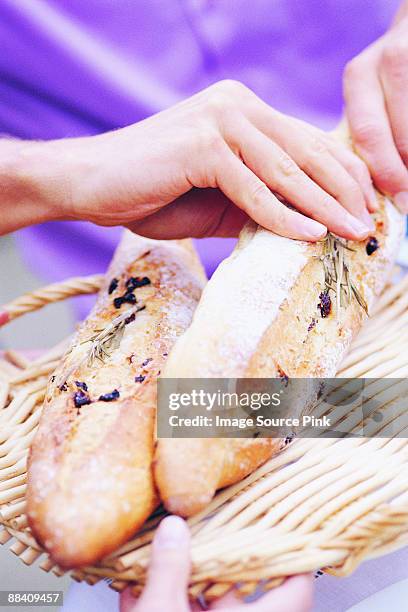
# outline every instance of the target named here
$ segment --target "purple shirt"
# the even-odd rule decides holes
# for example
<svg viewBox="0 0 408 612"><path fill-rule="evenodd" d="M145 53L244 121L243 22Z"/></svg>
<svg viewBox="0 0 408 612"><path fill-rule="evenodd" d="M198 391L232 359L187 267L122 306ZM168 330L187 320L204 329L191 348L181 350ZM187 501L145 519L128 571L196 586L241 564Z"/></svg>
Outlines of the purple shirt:
<svg viewBox="0 0 408 612"><path fill-rule="evenodd" d="M341 82L344 64L387 29L400 0L137 0L3 0L0 4L0 132L26 139L45 139L94 134L138 121L222 78L239 79L276 108L326 127L335 125L342 108ZM101 228L86 223L60 221L18 231L19 242L28 262L47 281L100 271L106 268L122 230ZM225 239L205 239L197 243L208 272L230 251L233 241Z"/></svg>

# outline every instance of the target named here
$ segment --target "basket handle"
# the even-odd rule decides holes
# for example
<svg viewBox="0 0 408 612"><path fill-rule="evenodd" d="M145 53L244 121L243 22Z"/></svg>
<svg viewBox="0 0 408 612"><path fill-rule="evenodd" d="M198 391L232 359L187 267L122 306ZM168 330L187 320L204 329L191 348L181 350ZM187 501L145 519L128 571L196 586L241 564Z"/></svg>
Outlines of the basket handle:
<svg viewBox="0 0 408 612"><path fill-rule="evenodd" d="M104 275L98 274L84 277L74 277L65 281L48 285L32 292L27 293L0 307L0 327L17 318L25 314L39 309L48 304L64 300L70 297L81 295L96 293L100 288L104 279Z"/></svg>

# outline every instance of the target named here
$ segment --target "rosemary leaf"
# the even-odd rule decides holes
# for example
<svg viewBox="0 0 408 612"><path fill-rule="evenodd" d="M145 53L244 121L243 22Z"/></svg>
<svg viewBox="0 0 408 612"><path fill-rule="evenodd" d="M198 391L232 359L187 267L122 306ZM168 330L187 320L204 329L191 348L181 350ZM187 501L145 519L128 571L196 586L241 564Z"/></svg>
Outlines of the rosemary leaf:
<svg viewBox="0 0 408 612"><path fill-rule="evenodd" d="M368 315L368 309L367 304L364 299L358 291L354 284L351 284L351 288L354 295L354 296L361 307L363 308L367 315Z"/></svg>
<svg viewBox="0 0 408 612"><path fill-rule="evenodd" d="M322 254L320 258L323 266L325 290L326 292L333 291L336 301L336 316L339 317L340 309L345 305L349 304L352 298L356 299L357 303L364 309L367 314L367 305L364 299L359 292L351 279L350 269L346 254L347 251L355 252L355 249L349 247L346 241L333 235L334 234L328 233L323 243Z"/></svg>
<svg viewBox="0 0 408 612"><path fill-rule="evenodd" d="M135 305L125 311L113 319L105 328L95 330L95 334L79 344L91 344L84 357L80 359L77 363L72 366L56 384L60 388L75 371L85 363L90 367L94 364L96 360L105 363L106 359L110 357L111 353L118 348L123 336L127 319L138 312L144 309L144 305Z"/></svg>
<svg viewBox="0 0 408 612"><path fill-rule="evenodd" d="M133 306L113 319L103 330L98 330L98 333L86 341L92 343L87 355L86 358L89 367L97 359L103 362L114 350L118 348L122 339L127 319L134 314L143 308L139 306Z"/></svg>

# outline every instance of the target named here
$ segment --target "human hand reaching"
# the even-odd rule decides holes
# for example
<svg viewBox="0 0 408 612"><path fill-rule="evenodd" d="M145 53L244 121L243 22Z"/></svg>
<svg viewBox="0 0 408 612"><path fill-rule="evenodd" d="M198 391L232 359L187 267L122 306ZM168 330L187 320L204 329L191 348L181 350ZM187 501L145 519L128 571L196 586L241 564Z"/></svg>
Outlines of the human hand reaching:
<svg viewBox="0 0 408 612"><path fill-rule="evenodd" d="M197 604L190 605L187 594L190 571L190 534L186 523L179 517L172 516L166 518L162 521L153 541L151 562L149 568L147 583L140 597L136 599L131 595L130 588L123 592L120 599L120 612L190 612L203 609ZM309 575L300 575L287 579L281 586L274 589L253 603L245 604L231 591L211 605L208 609L229 612L280 612L284 609L288 612L310 612L312 604L313 578Z"/></svg>
<svg viewBox="0 0 408 612"><path fill-rule="evenodd" d="M376 200L367 168L361 160L341 144L318 130L308 130L300 122L273 109L242 84L234 81L222 81L168 109L131 126L97 136L38 143L15 143L20 190L12 183L6 192L25 204L25 210L5 201L2 224L12 229L30 222L30 215L37 221L60 218L86 220L102 225L124 225L140 234L156 238L169 238L237 235L248 217L281 235L313 241L321 239L328 229L343 237L357 240L365 238L374 227L368 211L375 210Z"/></svg>

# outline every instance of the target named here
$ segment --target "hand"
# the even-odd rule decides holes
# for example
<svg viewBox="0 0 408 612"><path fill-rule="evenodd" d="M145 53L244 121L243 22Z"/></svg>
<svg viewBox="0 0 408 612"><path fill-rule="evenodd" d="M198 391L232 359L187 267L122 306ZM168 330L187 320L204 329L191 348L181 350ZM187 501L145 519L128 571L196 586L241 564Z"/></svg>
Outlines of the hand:
<svg viewBox="0 0 408 612"><path fill-rule="evenodd" d="M188 601L187 590L190 571L190 536L186 523L179 517L171 516L162 521L153 541L152 556L146 586L139 599L133 598L129 589L123 592L120 599L120 612L187 612L203 609L196 603L191 607ZM244 604L232 591L209 607L210 610L220 609L230 612L280 612L284 609L288 612L307 612L311 610L312 600L313 578L309 575L301 575L287 579L280 587L274 589L252 604Z"/></svg>
<svg viewBox="0 0 408 612"><path fill-rule="evenodd" d="M41 165L43 174L49 172L56 189L51 200L60 203L55 215L59 217L89 220L101 225L124 225L141 234L155 238L200 237L212 235L229 236L237 235L248 216L267 228L286 236L314 241L324 237L327 228L346 238L363 240L374 227L366 208L374 210L376 202L368 170L358 157L320 131L310 132L297 121L274 110L243 85L237 82L223 81L172 107L137 124L98 136L41 143L33 147L29 166ZM277 193L300 212L287 207L272 192Z"/></svg>
<svg viewBox="0 0 408 612"><path fill-rule="evenodd" d="M385 35L355 58L347 65L344 76L344 92L346 104L346 112L356 150L367 163L377 188L386 194L393 196L395 202L402 212L408 213L408 21L408 7L406 2L400 19Z"/></svg>

